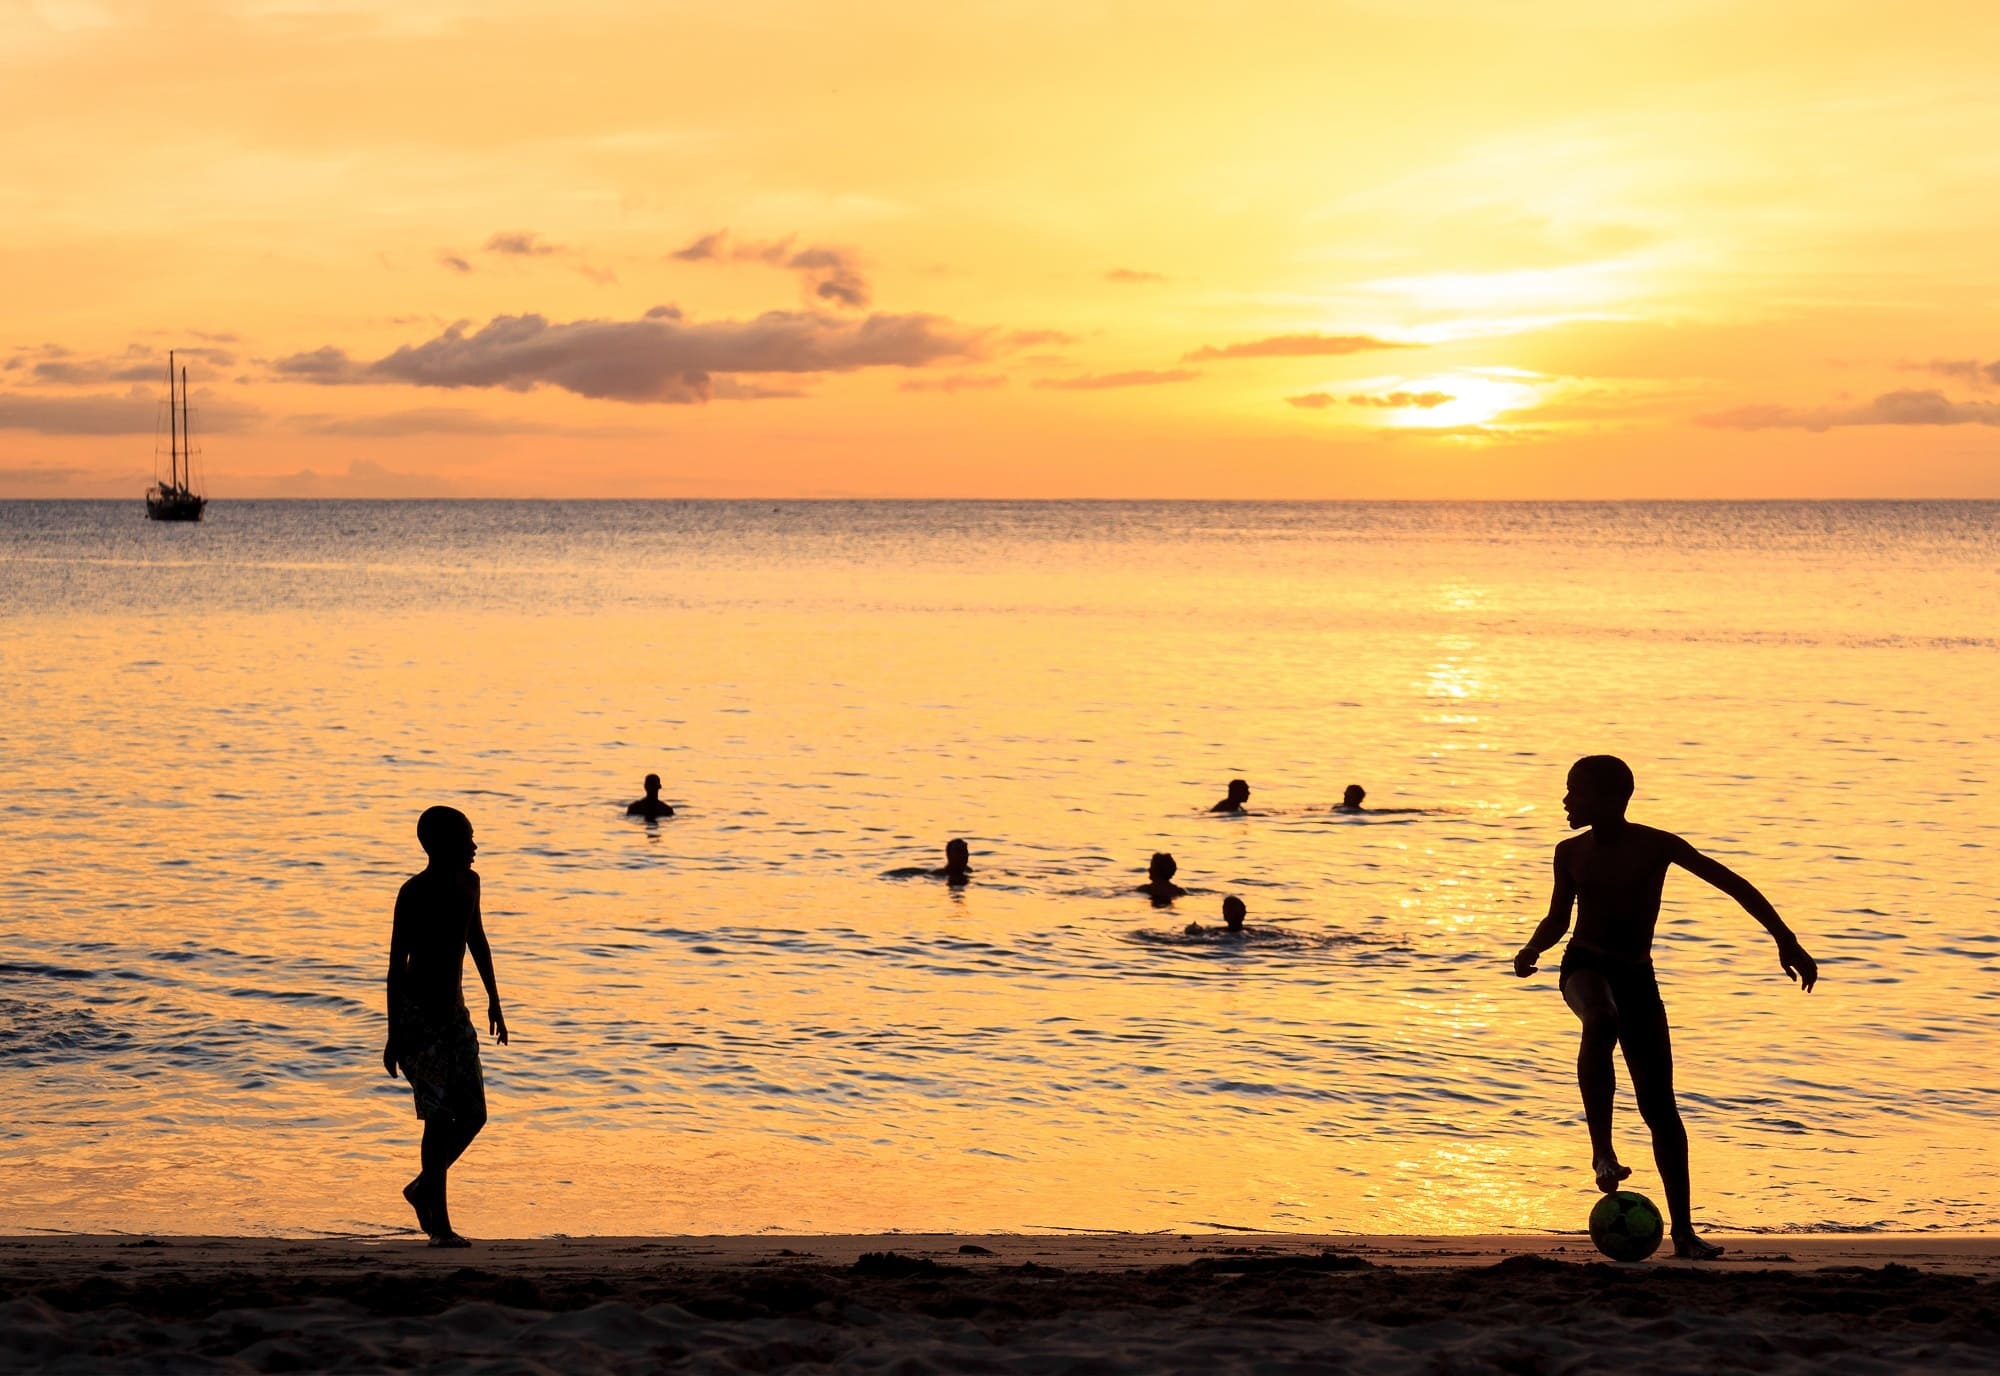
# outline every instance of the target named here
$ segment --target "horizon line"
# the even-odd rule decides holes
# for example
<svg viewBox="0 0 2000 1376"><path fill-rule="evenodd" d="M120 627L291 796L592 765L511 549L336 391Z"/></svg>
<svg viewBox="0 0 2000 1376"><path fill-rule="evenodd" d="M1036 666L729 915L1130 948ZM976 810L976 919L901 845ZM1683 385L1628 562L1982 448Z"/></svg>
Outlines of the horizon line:
<svg viewBox="0 0 2000 1376"><path fill-rule="evenodd" d="M1146 504L1161 505L1406 505L1523 505L1552 506L1861 504L2000 504L2000 496L1930 496L1596 497L1108 497L817 495L783 496L477 496L439 495L280 495L210 498L210 505L355 502L496 504L685 503L744 504L779 503L808 504L1003 504L1080 505ZM122 497L61 495L0 495L0 503L129 505L137 499Z"/></svg>

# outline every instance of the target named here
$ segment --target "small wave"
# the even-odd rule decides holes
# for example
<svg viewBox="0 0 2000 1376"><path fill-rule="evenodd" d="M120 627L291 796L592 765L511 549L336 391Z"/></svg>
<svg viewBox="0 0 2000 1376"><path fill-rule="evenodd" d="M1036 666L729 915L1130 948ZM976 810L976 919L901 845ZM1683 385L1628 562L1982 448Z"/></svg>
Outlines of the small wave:
<svg viewBox="0 0 2000 1376"><path fill-rule="evenodd" d="M0 1049L11 1066L26 1067L73 1061L115 1049L123 1049L132 1042L131 1033L109 1026L88 1009L60 1009L23 1000L0 999Z"/></svg>
<svg viewBox="0 0 2000 1376"><path fill-rule="evenodd" d="M35 962L16 961L12 962L0 962L0 976L15 975L67 980L84 980L97 978L100 972L73 967L43 964Z"/></svg>

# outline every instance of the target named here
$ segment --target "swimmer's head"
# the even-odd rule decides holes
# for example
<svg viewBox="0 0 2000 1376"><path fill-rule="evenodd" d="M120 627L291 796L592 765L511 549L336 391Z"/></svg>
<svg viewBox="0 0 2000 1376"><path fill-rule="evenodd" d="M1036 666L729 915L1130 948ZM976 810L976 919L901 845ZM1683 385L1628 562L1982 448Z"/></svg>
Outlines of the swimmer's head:
<svg viewBox="0 0 2000 1376"><path fill-rule="evenodd" d="M1222 909L1224 920L1231 931L1242 930L1247 913L1247 907L1243 900L1233 895L1223 899Z"/></svg>
<svg viewBox="0 0 2000 1376"><path fill-rule="evenodd" d="M1360 807L1366 795L1366 790L1358 784L1349 784L1344 790L1342 800L1342 807L1355 808Z"/></svg>
<svg viewBox="0 0 2000 1376"><path fill-rule="evenodd" d="M1149 864L1149 880L1158 883L1170 882L1177 872L1177 863L1171 853L1161 852L1153 855Z"/></svg>
<svg viewBox="0 0 2000 1376"><path fill-rule="evenodd" d="M454 808L440 805L425 809L417 822L417 833L421 846L436 865L469 867L476 853L472 826L466 815Z"/></svg>
<svg viewBox="0 0 2000 1376"><path fill-rule="evenodd" d="M661 787L661 780L659 775L650 773L645 776L644 783L644 790L648 796L656 795Z"/></svg>
<svg viewBox="0 0 2000 1376"><path fill-rule="evenodd" d="M948 869L962 871L969 867L969 848L965 839L953 838L946 845L945 852Z"/></svg>
<svg viewBox="0 0 2000 1376"><path fill-rule="evenodd" d="M1621 820L1636 787L1631 768L1622 760L1612 755L1594 755L1581 758L1569 770L1563 805L1568 822L1574 828Z"/></svg>
<svg viewBox="0 0 2000 1376"><path fill-rule="evenodd" d="M1232 803L1240 805L1250 797L1250 789L1246 781L1240 778L1229 781L1227 788L1227 799Z"/></svg>

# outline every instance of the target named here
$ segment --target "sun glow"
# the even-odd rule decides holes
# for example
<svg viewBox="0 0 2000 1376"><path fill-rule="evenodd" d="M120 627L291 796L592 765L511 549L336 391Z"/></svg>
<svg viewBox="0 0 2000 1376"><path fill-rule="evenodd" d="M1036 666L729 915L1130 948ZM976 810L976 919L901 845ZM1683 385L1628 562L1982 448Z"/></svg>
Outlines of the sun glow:
<svg viewBox="0 0 2000 1376"><path fill-rule="evenodd" d="M1447 430L1491 425L1503 416L1532 407L1542 401L1538 375L1518 369L1492 368L1410 377L1377 378L1359 385L1348 398L1350 405L1378 410L1380 425L1397 429Z"/></svg>

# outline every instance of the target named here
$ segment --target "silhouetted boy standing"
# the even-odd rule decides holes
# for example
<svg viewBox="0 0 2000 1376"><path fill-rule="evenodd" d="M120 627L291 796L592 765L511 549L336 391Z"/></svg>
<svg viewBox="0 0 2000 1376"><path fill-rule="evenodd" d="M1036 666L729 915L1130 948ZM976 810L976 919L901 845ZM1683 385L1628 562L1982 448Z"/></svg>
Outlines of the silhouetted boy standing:
<svg viewBox="0 0 2000 1376"><path fill-rule="evenodd" d="M500 1045L509 1041L480 910L480 879L471 866L476 851L471 824L461 811L440 805L423 812L416 831L430 863L404 883L396 901L387 984L389 1033L382 1060L392 1078L400 1067L412 1087L417 1117L424 1121L420 1174L402 1191L434 1247L465 1247L471 1244L453 1229L448 1211L447 1172L485 1125L486 1109L477 1038L462 996L462 960L468 948L488 993L488 1026Z"/></svg>
<svg viewBox="0 0 2000 1376"><path fill-rule="evenodd" d="M1564 807L1570 827L1589 829L1558 844L1554 858L1554 890L1548 915L1514 959L1515 974L1524 978L1536 971L1538 957L1563 937L1576 905L1576 931L1562 955L1558 988L1582 1024L1577 1072L1591 1140L1596 1184L1610 1194L1632 1171L1619 1163L1610 1137L1615 1092L1612 1046L1621 1044L1640 1111L1653 1137L1655 1159L1666 1195L1676 1256L1700 1260L1717 1258L1723 1250L1698 1238L1692 1226L1687 1135L1675 1101L1669 1026L1652 967L1651 950L1667 869L1676 864L1731 896L1776 939L1781 967L1808 992L1817 980L1817 966L1766 899L1749 882L1674 834L1629 822L1624 813L1635 788L1631 769L1617 757L1601 755L1582 758L1570 769Z"/></svg>

